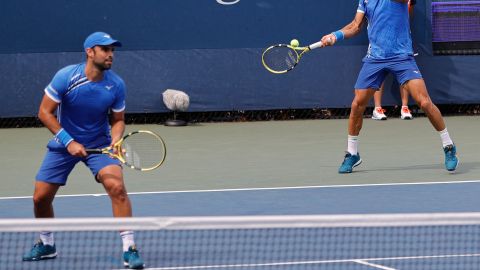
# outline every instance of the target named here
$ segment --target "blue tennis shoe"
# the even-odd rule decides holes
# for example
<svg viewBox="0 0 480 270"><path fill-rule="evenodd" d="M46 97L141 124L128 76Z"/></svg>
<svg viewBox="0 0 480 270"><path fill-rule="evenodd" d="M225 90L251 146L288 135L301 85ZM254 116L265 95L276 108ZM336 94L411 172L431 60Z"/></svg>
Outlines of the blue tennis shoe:
<svg viewBox="0 0 480 270"><path fill-rule="evenodd" d="M347 152L344 158L344 160L340 167L338 172L341 174L346 173L351 173L354 167L355 167L361 164L363 162L362 161L358 152L357 155L353 155L348 152Z"/></svg>
<svg viewBox="0 0 480 270"><path fill-rule="evenodd" d="M140 257L139 253L135 246L130 246L128 250L123 253L124 265L129 268L132 269L143 269L145 266L144 262Z"/></svg>
<svg viewBox="0 0 480 270"><path fill-rule="evenodd" d="M453 173L455 172L459 162L456 153L456 146L453 144L452 144L444 147L445 159L445 166L448 172Z"/></svg>
<svg viewBox="0 0 480 270"><path fill-rule="evenodd" d="M55 245L51 246L52 245L44 245L42 241L40 239L32 248L32 249L25 254L23 256L23 261L36 261L48 259L53 259L57 256L56 249Z"/></svg>

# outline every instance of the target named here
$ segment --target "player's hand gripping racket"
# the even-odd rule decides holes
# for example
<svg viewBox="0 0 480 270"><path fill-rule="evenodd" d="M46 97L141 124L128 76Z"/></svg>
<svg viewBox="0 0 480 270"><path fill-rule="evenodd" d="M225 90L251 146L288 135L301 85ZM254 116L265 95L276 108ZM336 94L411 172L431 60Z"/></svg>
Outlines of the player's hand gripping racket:
<svg viewBox="0 0 480 270"><path fill-rule="evenodd" d="M86 149L87 154L106 154L117 159L130 168L142 171L149 171L158 168L164 161L166 157L166 147L162 138L158 135L150 131L142 130L138 130L130 133L126 135L112 147L112 146L101 149Z"/></svg>
<svg viewBox="0 0 480 270"><path fill-rule="evenodd" d="M271 46L264 51L262 55L262 62L265 68L269 71L276 74L282 74L287 72L293 69L299 62L302 56L307 52L314 49L318 48L322 46L322 42L320 41L310 45L306 47L295 47L290 45L282 44L275 45Z"/></svg>

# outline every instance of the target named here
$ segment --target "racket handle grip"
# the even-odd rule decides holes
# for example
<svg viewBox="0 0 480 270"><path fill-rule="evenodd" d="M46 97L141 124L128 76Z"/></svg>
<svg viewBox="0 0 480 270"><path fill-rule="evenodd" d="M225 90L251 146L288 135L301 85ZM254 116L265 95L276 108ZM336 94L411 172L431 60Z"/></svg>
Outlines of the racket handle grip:
<svg viewBox="0 0 480 270"><path fill-rule="evenodd" d="M322 46L324 44L320 41L315 43L314 43L308 46L309 49L311 50L316 49Z"/></svg>
<svg viewBox="0 0 480 270"><path fill-rule="evenodd" d="M100 149L85 149L86 153L89 154L98 154L96 153L101 154L102 152L102 150Z"/></svg>

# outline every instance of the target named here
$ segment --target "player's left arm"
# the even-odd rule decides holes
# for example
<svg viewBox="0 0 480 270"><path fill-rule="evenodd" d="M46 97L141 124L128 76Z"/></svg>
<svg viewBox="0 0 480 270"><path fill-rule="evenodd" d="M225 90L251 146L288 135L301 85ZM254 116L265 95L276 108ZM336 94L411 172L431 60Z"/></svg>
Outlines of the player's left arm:
<svg viewBox="0 0 480 270"><path fill-rule="evenodd" d="M112 146L120 140L123 136L125 128L125 113L126 103L125 105L126 87L124 81L119 78L119 83L116 88L115 99L112 105L111 110L111 116L110 120L111 130L111 136L112 140L111 145Z"/></svg>
<svg viewBox="0 0 480 270"><path fill-rule="evenodd" d="M124 111L116 112L112 111L110 122L111 126L111 136L112 140L111 144L112 146L120 140L123 136L125 130Z"/></svg>

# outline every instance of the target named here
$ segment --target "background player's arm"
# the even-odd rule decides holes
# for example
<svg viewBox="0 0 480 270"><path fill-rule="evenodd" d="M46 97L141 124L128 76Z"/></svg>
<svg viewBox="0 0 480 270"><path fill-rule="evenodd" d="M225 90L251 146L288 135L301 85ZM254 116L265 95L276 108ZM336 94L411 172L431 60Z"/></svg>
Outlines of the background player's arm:
<svg viewBox="0 0 480 270"><path fill-rule="evenodd" d="M57 134L60 129L62 128L56 117L54 113L57 109L58 103L53 100L46 95L45 94L39 108L38 116L40 120L53 134ZM83 157L87 155L83 146L75 141L68 144L67 150L71 155Z"/></svg>
<svg viewBox="0 0 480 270"><path fill-rule="evenodd" d="M111 144L112 146L122 138L124 133L125 128L124 115L124 111L120 111L122 112L112 112L110 123L111 125L111 132L112 142Z"/></svg>
<svg viewBox="0 0 480 270"><path fill-rule="evenodd" d="M345 38L350 38L358 34L362 29L363 25L365 21L365 14L361 12L357 12L352 22L347 25L340 30L343 34ZM335 44L337 40L336 36L332 33L331 34L325 35L321 40L323 44L328 45L333 45Z"/></svg>

